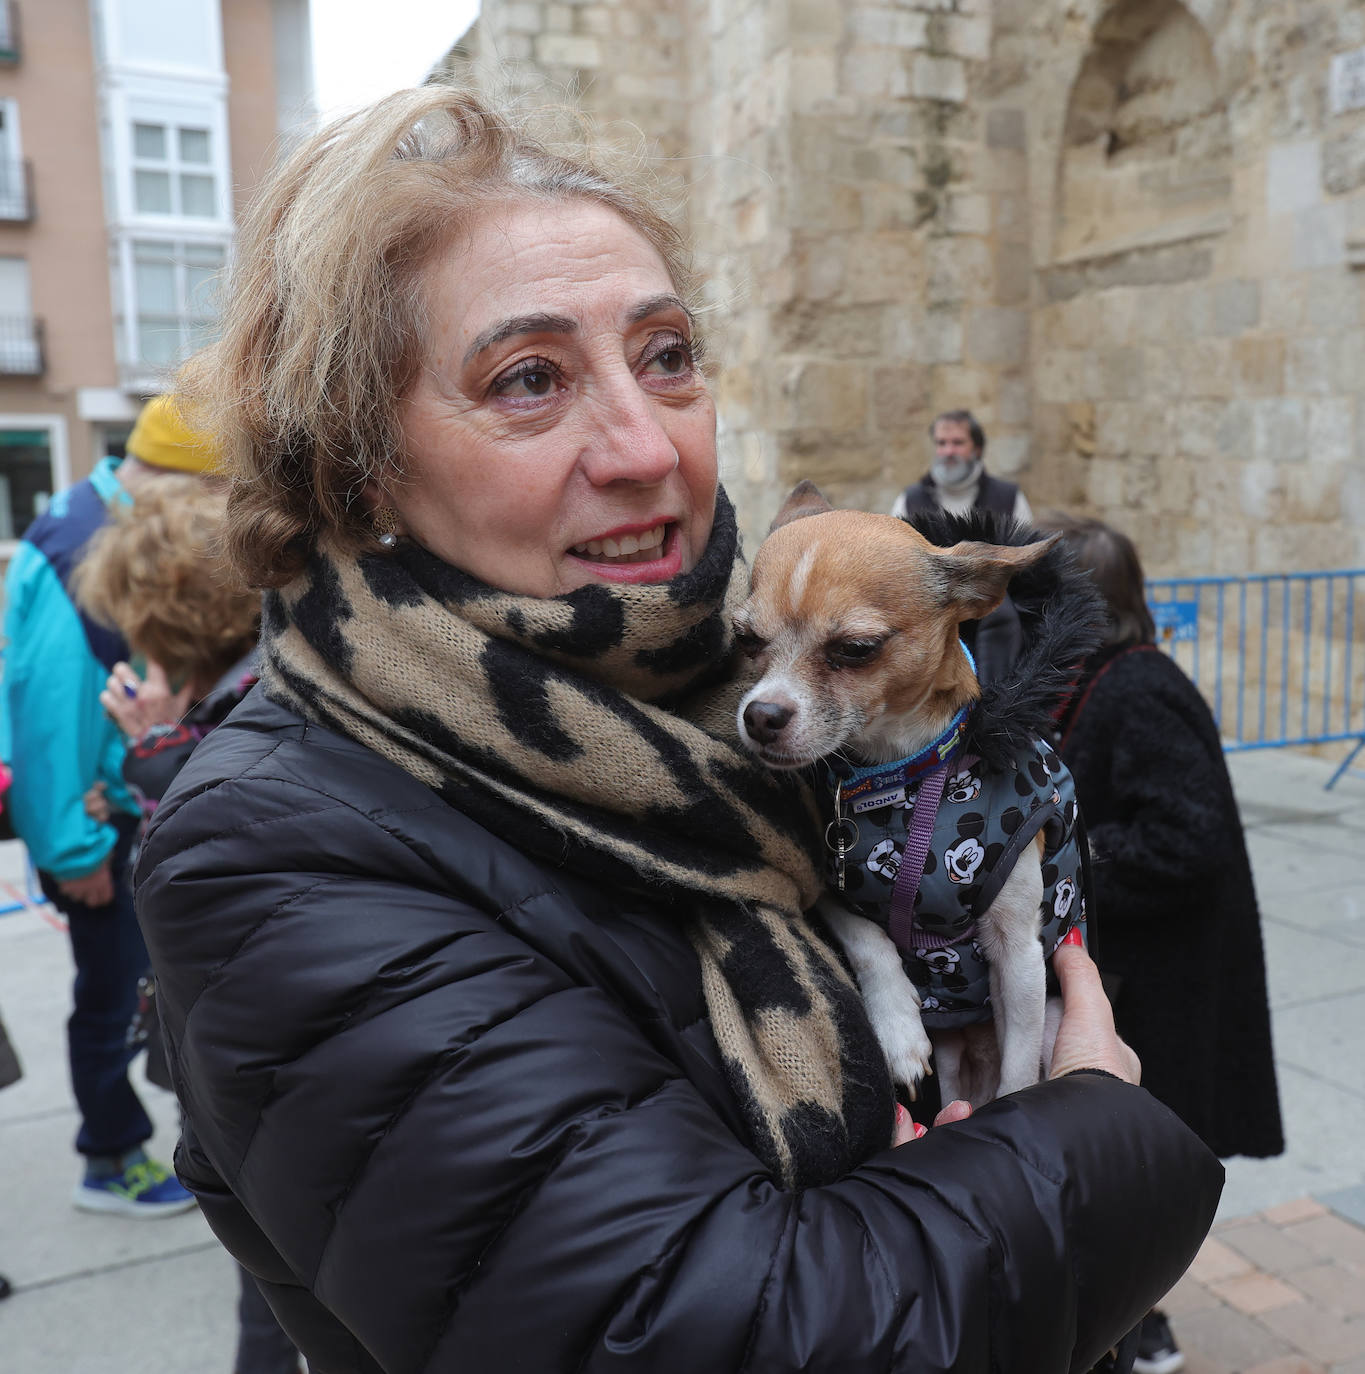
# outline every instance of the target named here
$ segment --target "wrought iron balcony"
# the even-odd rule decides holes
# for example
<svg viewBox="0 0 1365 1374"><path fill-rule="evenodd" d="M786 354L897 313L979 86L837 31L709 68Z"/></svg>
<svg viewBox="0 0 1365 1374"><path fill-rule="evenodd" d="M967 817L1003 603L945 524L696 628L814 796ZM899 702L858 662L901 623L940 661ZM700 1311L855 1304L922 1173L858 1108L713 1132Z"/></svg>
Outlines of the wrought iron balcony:
<svg viewBox="0 0 1365 1374"><path fill-rule="evenodd" d="M14 0L0 0L0 64L14 64L20 61L22 49L19 7Z"/></svg>
<svg viewBox="0 0 1365 1374"><path fill-rule="evenodd" d="M31 221L34 216L33 177L31 162L27 159L0 159L0 221Z"/></svg>
<svg viewBox="0 0 1365 1374"><path fill-rule="evenodd" d="M37 376L43 374L46 365L43 322L31 316L0 315L0 376Z"/></svg>

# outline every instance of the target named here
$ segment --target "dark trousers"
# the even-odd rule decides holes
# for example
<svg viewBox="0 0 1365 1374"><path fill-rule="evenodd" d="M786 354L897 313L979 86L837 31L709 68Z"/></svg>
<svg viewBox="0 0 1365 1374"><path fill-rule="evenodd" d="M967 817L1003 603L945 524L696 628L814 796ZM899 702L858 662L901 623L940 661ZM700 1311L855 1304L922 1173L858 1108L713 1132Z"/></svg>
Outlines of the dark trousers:
<svg viewBox="0 0 1365 1374"><path fill-rule="evenodd" d="M84 1156L113 1157L142 1145L153 1133L152 1124L130 1082L128 1070L135 1051L127 1045L128 1031L137 1003L137 984L149 961L136 917L127 876L127 860L138 823L130 817L115 821L120 836L112 857L116 891L112 903L96 908L64 898L51 875L39 873L43 893L67 920L74 962L73 1010L68 1022L68 1050L73 1092L82 1118L75 1148Z"/></svg>
<svg viewBox="0 0 1365 1374"><path fill-rule="evenodd" d="M298 1374L301 1358L289 1338L282 1330L254 1278L245 1268L238 1266L240 1282L238 1342L233 1374Z"/></svg>

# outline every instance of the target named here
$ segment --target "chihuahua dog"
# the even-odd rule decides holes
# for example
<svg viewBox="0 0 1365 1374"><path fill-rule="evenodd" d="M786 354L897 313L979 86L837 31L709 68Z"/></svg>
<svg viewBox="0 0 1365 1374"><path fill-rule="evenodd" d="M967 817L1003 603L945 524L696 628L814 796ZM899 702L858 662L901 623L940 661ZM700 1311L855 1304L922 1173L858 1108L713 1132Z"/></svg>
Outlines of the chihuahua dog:
<svg viewBox="0 0 1365 1374"><path fill-rule="evenodd" d="M1032 737L994 780L967 749L979 687L973 663L958 634L963 621L980 619L1001 603L1011 578L1040 560L1059 536L1019 547L967 542L938 548L898 517L834 510L813 485L804 481L788 498L754 560L750 597L735 618L736 645L758 663L762 675L738 706L740 739L764 762L777 770L818 766L831 816L826 836L837 893L823 898L820 911L847 954L894 1077L914 1096L934 1054L943 1102L962 1097L976 1105L1038 1081L1056 1019L1047 1015L1045 957L1081 916L1074 799L1063 766L1046 743ZM975 982L976 1004L962 999Z"/></svg>

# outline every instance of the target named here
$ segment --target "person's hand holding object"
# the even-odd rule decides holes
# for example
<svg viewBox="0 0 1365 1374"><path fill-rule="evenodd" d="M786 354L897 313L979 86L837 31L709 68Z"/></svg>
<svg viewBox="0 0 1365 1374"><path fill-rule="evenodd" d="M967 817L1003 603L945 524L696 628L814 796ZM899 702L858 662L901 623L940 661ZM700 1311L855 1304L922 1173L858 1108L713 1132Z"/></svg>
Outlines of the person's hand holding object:
<svg viewBox="0 0 1365 1374"><path fill-rule="evenodd" d="M1083 946L1068 939L1053 953L1052 962L1060 984L1063 1001L1063 1013L1047 1075L1052 1080L1080 1069L1102 1070L1134 1085L1140 1082L1141 1066L1137 1055L1116 1033L1111 1005L1104 992L1097 966Z"/></svg>
<svg viewBox="0 0 1365 1374"><path fill-rule="evenodd" d="M138 739L154 726L176 723L185 713L194 698L189 684L172 693L165 671L156 662L148 662L145 682L126 662L119 662L115 666L99 699L110 716L129 739Z"/></svg>
<svg viewBox="0 0 1365 1374"><path fill-rule="evenodd" d="M1080 1069L1100 1069L1136 1086L1140 1081L1141 1067L1137 1055L1116 1033L1110 1004L1104 992L1098 968L1078 940L1066 940L1056 951L1052 959L1062 990L1063 1013L1047 1076L1055 1079ZM926 1128L913 1122L908 1111L898 1105L894 1144L898 1146L927 1134ZM970 1105L960 1100L948 1103L935 1117L935 1127L964 1119L972 1114Z"/></svg>

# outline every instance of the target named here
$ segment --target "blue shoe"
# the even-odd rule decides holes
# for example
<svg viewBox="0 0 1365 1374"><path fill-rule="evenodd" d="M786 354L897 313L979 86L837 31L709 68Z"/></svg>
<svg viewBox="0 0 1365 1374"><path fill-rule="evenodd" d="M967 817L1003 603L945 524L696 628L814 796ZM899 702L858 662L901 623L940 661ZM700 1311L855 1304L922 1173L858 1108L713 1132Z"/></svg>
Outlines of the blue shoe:
<svg viewBox="0 0 1365 1374"><path fill-rule="evenodd" d="M191 1209L197 1201L165 1167L148 1158L142 1150L136 1150L114 1162L115 1172L103 1172L95 1166L88 1167L85 1179L74 1189L73 1202L78 1209L126 1216L151 1218L173 1215Z"/></svg>

